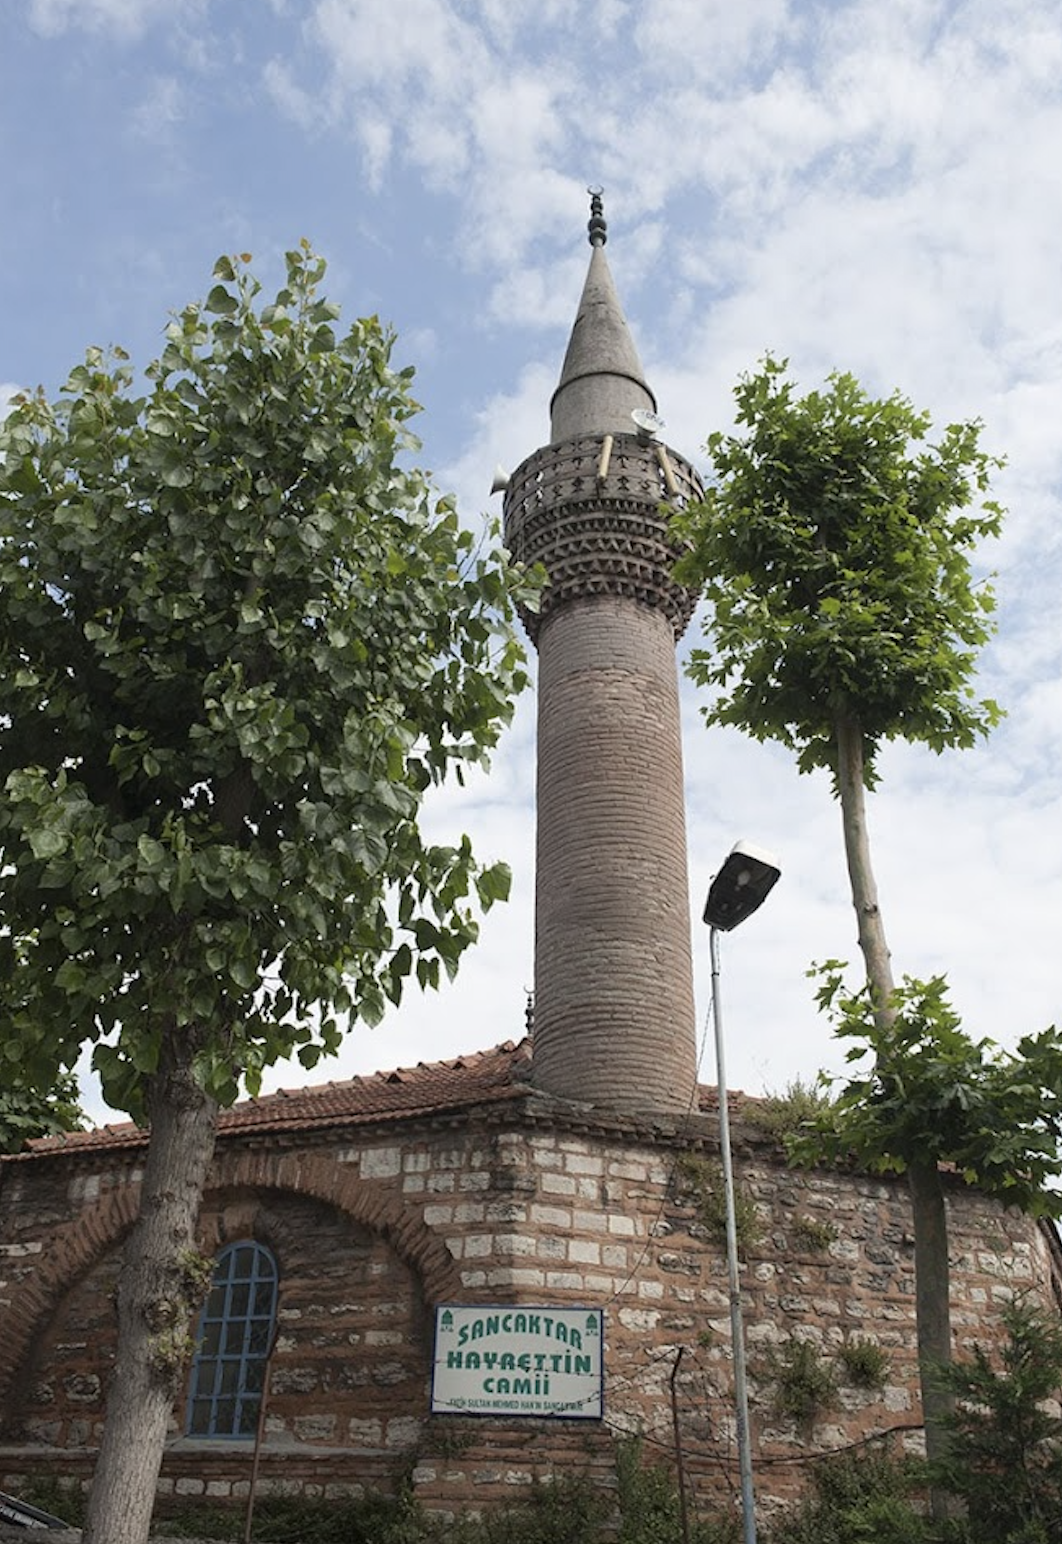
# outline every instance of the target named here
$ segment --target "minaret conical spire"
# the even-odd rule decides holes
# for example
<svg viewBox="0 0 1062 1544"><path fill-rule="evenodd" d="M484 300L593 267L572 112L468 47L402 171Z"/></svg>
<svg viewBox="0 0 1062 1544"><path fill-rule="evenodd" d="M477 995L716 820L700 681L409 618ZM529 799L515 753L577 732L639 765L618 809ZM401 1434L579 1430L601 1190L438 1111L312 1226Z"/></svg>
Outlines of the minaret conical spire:
<svg viewBox="0 0 1062 1544"><path fill-rule="evenodd" d="M558 384L551 402L551 436L553 444L585 434L632 433L631 411L638 408L655 412L656 401L646 381L619 299L604 250L608 235L600 192L591 193L591 216L588 227L592 256Z"/></svg>

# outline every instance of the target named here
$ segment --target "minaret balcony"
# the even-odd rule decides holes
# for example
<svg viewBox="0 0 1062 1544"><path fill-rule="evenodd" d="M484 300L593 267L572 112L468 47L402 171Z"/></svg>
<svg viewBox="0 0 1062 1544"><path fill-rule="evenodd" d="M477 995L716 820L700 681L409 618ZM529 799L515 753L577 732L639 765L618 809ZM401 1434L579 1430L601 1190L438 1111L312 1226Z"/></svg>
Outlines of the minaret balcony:
<svg viewBox="0 0 1062 1544"><path fill-rule="evenodd" d="M698 597L674 581L673 568L683 549L671 536L667 513L703 496L702 486L693 467L685 459L648 436L635 433L582 437L541 448L521 464L510 477L504 500L505 541L515 558L529 565L541 563L550 577L537 613L523 616L532 641L548 613L567 600L605 594L628 598L666 614L677 639L690 620Z"/></svg>

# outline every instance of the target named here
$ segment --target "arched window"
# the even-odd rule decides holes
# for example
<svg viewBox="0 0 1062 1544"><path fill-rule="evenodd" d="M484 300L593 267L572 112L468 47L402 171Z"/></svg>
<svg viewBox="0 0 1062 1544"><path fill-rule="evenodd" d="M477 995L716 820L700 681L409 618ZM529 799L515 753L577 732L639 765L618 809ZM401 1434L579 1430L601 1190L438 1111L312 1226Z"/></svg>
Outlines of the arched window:
<svg viewBox="0 0 1062 1544"><path fill-rule="evenodd" d="M199 1321L188 1408L187 1434L200 1437L253 1438L256 1430L266 1364L272 1340L277 1298L277 1266L271 1251L249 1240L225 1247L217 1256L211 1290Z"/></svg>

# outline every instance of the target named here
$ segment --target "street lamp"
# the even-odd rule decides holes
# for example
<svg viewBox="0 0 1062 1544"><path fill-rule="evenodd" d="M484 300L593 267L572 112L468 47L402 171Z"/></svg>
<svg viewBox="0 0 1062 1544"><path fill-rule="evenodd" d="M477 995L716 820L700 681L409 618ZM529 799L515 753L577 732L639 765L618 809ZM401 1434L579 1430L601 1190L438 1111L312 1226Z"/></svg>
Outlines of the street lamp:
<svg viewBox="0 0 1062 1544"><path fill-rule="evenodd" d="M739 842L731 851L710 887L703 918L710 928L711 974L711 1000L715 1037L721 1157L724 1183L728 1277L744 1539L744 1544L756 1544L756 1533L744 1340L741 1303L734 1188L724 1056L718 934L736 928L760 906L780 876L780 868L772 855L750 844Z"/></svg>

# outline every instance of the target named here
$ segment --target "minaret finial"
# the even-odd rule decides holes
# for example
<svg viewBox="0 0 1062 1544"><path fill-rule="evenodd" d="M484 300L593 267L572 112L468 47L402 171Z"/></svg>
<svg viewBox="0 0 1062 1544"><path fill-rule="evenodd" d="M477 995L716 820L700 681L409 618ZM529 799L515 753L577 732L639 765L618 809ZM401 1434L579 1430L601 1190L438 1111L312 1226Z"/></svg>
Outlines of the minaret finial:
<svg viewBox="0 0 1062 1544"><path fill-rule="evenodd" d="M589 242L592 247L604 246L607 241L607 224L603 214L603 206L602 197L604 189L599 186L593 186L587 189L591 199L591 215L588 224Z"/></svg>

